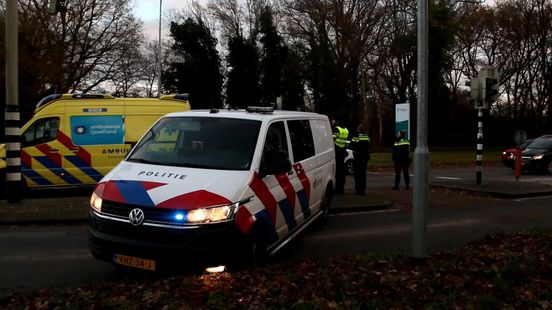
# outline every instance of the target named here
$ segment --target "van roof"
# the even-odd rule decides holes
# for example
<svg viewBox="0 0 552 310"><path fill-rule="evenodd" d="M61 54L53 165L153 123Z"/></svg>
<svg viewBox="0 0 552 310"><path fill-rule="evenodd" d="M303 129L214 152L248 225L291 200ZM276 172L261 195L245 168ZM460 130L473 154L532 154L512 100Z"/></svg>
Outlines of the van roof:
<svg viewBox="0 0 552 310"><path fill-rule="evenodd" d="M39 110L50 104L59 100L72 100L77 103L79 99L88 99L103 100L107 99L116 100L148 101L159 99L160 100L179 100L186 101L189 99L189 95L186 93L182 94L172 94L160 96L159 98L120 98L114 97L110 95L100 94L52 94L45 97L39 101L36 105L35 109L35 113Z"/></svg>
<svg viewBox="0 0 552 310"><path fill-rule="evenodd" d="M192 110L185 112L175 112L165 115L168 117L184 117L188 116L211 117L236 118L244 119L259 120L261 121L275 119L304 118L319 118L327 117L325 115L313 112L292 111L286 110L273 110L272 112L260 111L249 111L245 109L213 109L209 110Z"/></svg>

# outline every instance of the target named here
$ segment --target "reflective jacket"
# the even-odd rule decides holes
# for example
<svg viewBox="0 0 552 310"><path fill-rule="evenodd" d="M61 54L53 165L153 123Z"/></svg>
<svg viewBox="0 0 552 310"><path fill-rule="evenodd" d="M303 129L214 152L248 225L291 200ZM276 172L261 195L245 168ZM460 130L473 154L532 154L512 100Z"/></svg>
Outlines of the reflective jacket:
<svg viewBox="0 0 552 310"><path fill-rule="evenodd" d="M357 136L352 138L351 141L351 149L353 150L354 154L355 157L360 156L365 156L369 154L371 143L371 141L367 133L359 133Z"/></svg>
<svg viewBox="0 0 552 310"><path fill-rule="evenodd" d="M333 134L334 142L337 147L341 148L345 148L346 144L346 142L349 133L347 128L343 127L335 126Z"/></svg>
<svg viewBox="0 0 552 310"><path fill-rule="evenodd" d="M399 164L402 163L410 163L410 143L408 139L403 138L403 139L398 140L394 143L392 155L392 160Z"/></svg>

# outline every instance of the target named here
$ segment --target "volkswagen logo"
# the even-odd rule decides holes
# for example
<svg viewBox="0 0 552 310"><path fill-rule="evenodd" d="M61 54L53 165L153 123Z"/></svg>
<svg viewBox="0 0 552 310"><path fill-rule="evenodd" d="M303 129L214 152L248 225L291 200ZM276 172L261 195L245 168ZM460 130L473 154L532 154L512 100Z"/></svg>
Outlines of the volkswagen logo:
<svg viewBox="0 0 552 310"><path fill-rule="evenodd" d="M144 220L145 216L143 210L139 209L140 208L136 208L132 210L131 210L129 214L129 219L131 224L135 226L138 226L142 224Z"/></svg>

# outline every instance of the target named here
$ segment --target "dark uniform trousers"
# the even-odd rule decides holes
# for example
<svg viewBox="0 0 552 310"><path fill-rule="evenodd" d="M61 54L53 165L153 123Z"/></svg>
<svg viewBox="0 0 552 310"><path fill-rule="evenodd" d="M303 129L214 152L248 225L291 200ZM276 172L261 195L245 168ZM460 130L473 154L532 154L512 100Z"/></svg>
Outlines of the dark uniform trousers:
<svg viewBox="0 0 552 310"><path fill-rule="evenodd" d="M404 176L404 181L407 189L409 186L409 167L411 162L410 153L410 142L406 139L401 139L396 141L393 147L392 159L394 162L395 173L395 177L394 188L398 189L400 183L401 177L401 172Z"/></svg>
<svg viewBox="0 0 552 310"><path fill-rule="evenodd" d="M346 152L345 148L337 147L336 145L335 149L336 165L336 182L335 193L338 194L343 194L344 192L345 178L345 165L344 161L346 156Z"/></svg>
<svg viewBox="0 0 552 310"><path fill-rule="evenodd" d="M362 153L354 152L354 160L353 164L354 169L355 189L356 194L361 195L365 195L366 183L366 177L367 165L369 158L369 153Z"/></svg>

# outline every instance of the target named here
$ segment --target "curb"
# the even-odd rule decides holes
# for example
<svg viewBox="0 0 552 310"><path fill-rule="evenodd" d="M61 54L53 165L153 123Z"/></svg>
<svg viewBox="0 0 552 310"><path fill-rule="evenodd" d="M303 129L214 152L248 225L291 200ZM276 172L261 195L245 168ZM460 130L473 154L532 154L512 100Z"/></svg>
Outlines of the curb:
<svg viewBox="0 0 552 310"><path fill-rule="evenodd" d="M330 210L330 214L335 214L355 212L370 211L374 211L386 209L392 206L392 202L385 200L373 198L369 196L361 196L350 193L344 193L346 194L334 196Z"/></svg>
<svg viewBox="0 0 552 310"><path fill-rule="evenodd" d="M480 185L473 184L473 182L459 181L451 181L447 182L431 182L430 187L475 193L497 198L513 199L518 198L522 198L543 196L552 195L552 186L546 184L527 182L505 181L493 181L485 182Z"/></svg>

